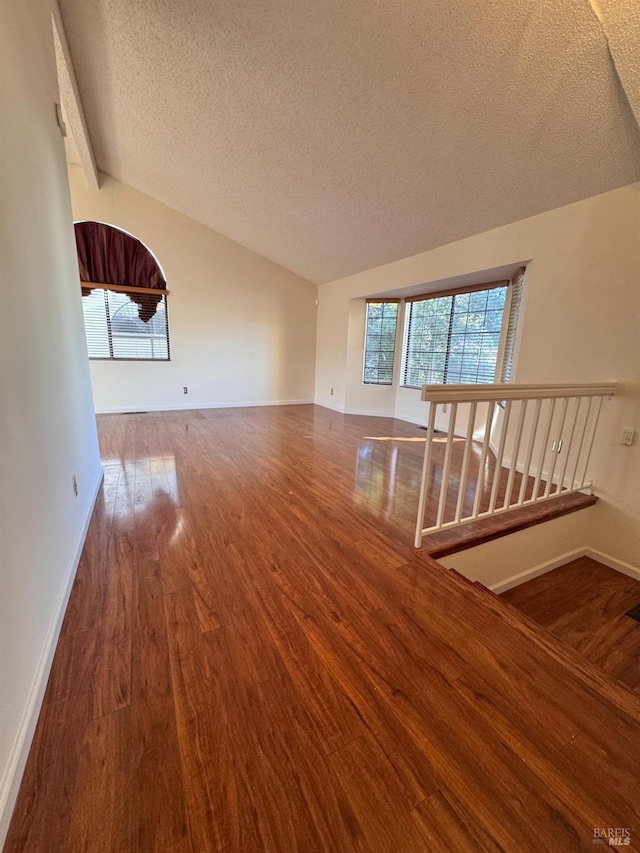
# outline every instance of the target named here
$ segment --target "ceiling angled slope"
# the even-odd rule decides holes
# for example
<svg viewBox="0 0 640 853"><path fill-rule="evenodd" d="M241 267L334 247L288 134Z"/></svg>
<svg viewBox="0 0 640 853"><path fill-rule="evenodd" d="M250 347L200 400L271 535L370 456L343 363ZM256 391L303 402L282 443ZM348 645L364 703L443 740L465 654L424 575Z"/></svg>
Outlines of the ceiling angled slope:
<svg viewBox="0 0 640 853"><path fill-rule="evenodd" d="M622 87L638 124L640 124L640 11L637 0L590 0L595 15L601 23L611 57Z"/></svg>
<svg viewBox="0 0 640 853"><path fill-rule="evenodd" d="M486 0L482 4L459 0L248 0L128 2L124 0L59 0L98 168L315 282L324 282L410 255L640 179L640 132L612 63L602 25L587 0Z"/></svg>
<svg viewBox="0 0 640 853"><path fill-rule="evenodd" d="M65 128L65 145L68 162L76 162L82 166L88 185L95 188L99 188L99 178L92 147L89 137L78 87L62 20L57 0L51 0L54 45L60 94L65 122L71 128Z"/></svg>

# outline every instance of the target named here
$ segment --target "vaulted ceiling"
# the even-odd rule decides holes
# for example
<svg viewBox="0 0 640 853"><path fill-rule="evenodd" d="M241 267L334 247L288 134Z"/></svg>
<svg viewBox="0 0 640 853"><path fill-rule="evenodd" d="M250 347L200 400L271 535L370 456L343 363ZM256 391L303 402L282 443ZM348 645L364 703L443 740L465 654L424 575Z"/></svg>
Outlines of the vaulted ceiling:
<svg viewBox="0 0 640 853"><path fill-rule="evenodd" d="M87 134L98 168L315 282L324 282L401 258L640 179L640 132L633 108L639 109L637 29L630 0L495 0L142 0L58 0Z"/></svg>

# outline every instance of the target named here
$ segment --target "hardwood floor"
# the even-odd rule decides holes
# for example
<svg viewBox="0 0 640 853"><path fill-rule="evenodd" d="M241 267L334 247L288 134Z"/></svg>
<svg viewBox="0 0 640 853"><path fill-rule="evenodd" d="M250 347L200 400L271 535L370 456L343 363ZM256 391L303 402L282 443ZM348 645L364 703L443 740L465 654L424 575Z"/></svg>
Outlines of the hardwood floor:
<svg viewBox="0 0 640 853"><path fill-rule="evenodd" d="M625 615L628 610L640 604L640 581L621 574L587 557L583 557L504 593L503 598L589 659L631 689L640 695L640 623Z"/></svg>
<svg viewBox="0 0 640 853"><path fill-rule="evenodd" d="M591 850L595 827L640 827L640 701L570 649L494 597L410 548L424 433L405 423L385 419L343 416L318 407L300 406L99 417L105 476L68 609L4 853L267 851L488 851Z"/></svg>

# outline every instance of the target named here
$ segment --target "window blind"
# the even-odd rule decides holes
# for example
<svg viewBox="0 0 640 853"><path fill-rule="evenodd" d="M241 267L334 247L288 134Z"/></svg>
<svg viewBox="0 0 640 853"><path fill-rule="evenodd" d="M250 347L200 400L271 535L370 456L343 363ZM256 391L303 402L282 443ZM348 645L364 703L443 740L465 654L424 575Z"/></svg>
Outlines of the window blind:
<svg viewBox="0 0 640 853"><path fill-rule="evenodd" d="M507 287L501 282L446 295L433 294L408 302L405 339L405 354L403 368L403 386L420 387L424 384L473 384L494 382Z"/></svg>
<svg viewBox="0 0 640 853"><path fill-rule="evenodd" d="M381 301L367 300L363 378L363 384L391 385L393 380L398 309L398 301Z"/></svg>
<svg viewBox="0 0 640 853"><path fill-rule="evenodd" d="M447 296L456 296L481 291L485 291L508 286L511 282L508 279L478 284L445 290L441 290L429 293L406 297L404 301L408 303L418 301L424 301L430 299L438 299Z"/></svg>
<svg viewBox="0 0 640 853"><path fill-rule="evenodd" d="M137 289L136 302L132 301L123 289L113 290L92 283L93 288L90 293L82 298L82 303L89 359L132 360L170 360L167 300L166 293L151 292L147 297ZM153 315L145 322L141 317Z"/></svg>
<svg viewBox="0 0 640 853"><path fill-rule="evenodd" d="M510 292L509 314L505 339L504 353L500 377L500 382L507 383L511 381L513 360L514 355L516 338L525 272L525 268L523 267L513 276Z"/></svg>

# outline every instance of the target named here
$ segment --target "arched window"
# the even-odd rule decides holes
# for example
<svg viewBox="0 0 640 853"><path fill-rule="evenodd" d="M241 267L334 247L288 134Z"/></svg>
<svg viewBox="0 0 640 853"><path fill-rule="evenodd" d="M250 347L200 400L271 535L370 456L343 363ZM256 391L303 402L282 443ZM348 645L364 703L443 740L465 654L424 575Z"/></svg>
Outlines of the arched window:
<svg viewBox="0 0 640 853"><path fill-rule="evenodd" d="M141 241L119 228L103 223L86 221L74 223L82 292L82 301L89 358L113 360L170 360L166 281L164 274L153 254Z"/></svg>

